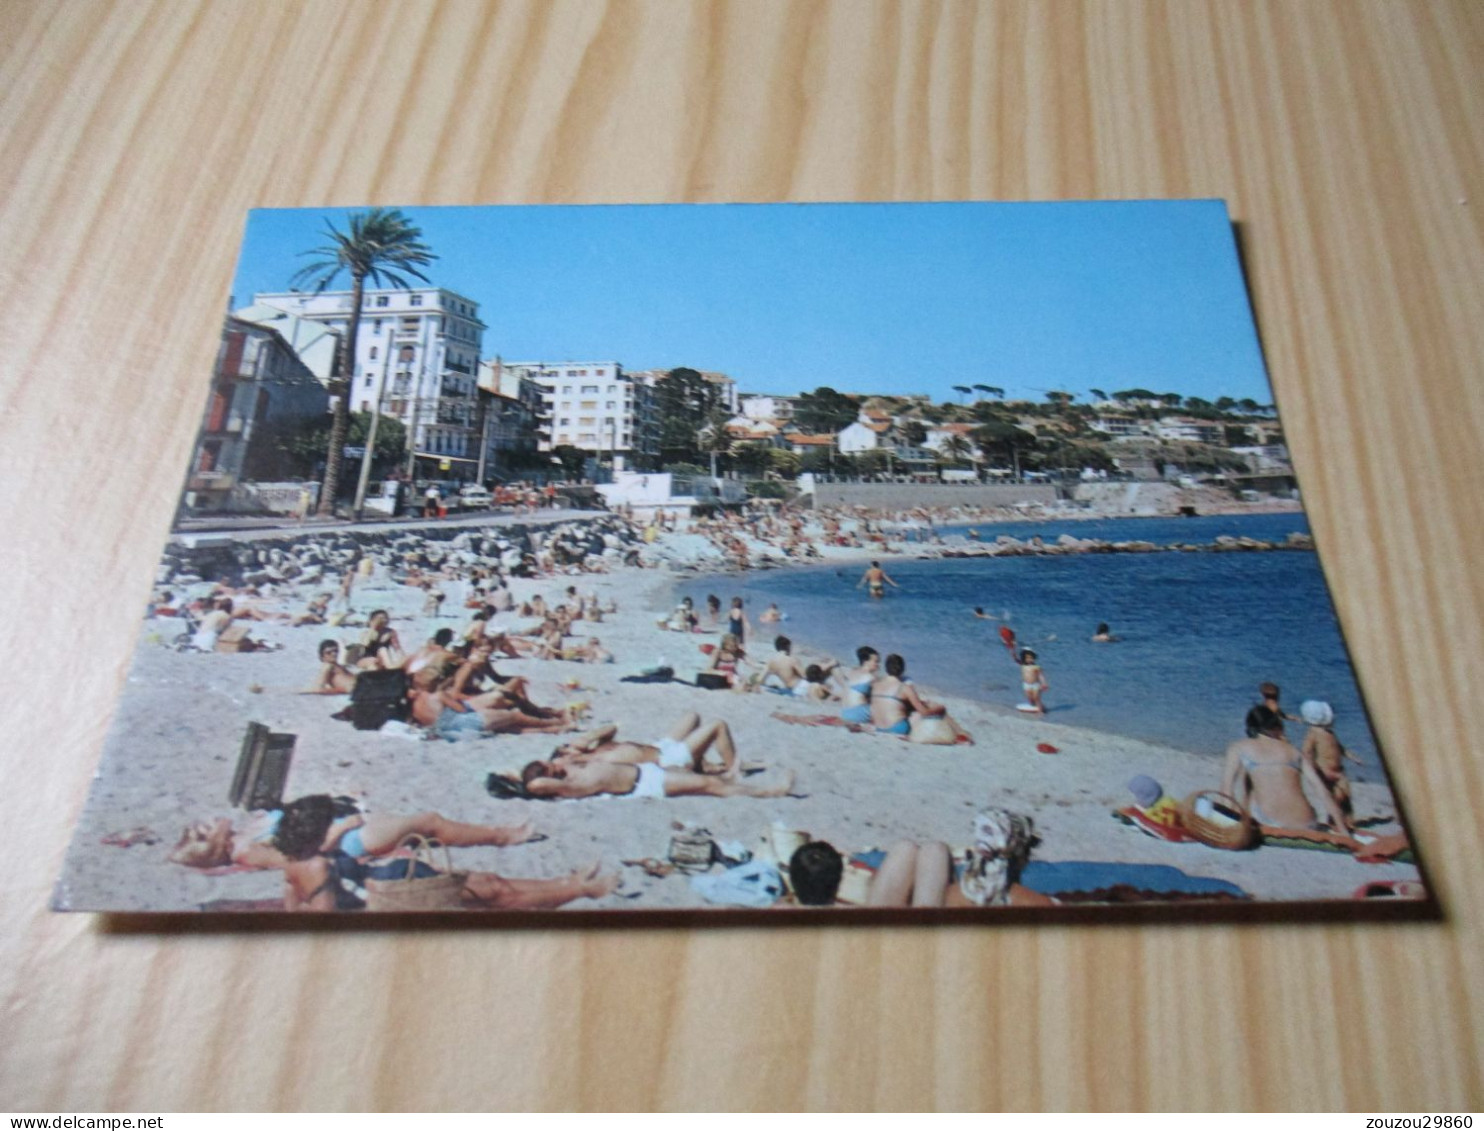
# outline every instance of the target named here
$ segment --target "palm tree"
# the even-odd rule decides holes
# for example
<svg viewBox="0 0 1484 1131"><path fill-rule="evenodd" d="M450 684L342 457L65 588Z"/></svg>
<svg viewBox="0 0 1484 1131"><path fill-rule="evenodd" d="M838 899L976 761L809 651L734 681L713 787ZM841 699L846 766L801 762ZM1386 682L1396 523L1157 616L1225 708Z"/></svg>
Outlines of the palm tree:
<svg viewBox="0 0 1484 1131"><path fill-rule="evenodd" d="M945 438L941 444L941 453L949 460L956 463L966 462L972 459L975 451L974 445L962 435L953 434Z"/></svg>
<svg viewBox="0 0 1484 1131"><path fill-rule="evenodd" d="M962 402L963 398L965 398L973 391L970 386L956 385L952 387L953 391L959 394Z"/></svg>
<svg viewBox="0 0 1484 1131"><path fill-rule="evenodd" d="M979 384L975 383L972 387L975 392L984 394L986 396L991 395L993 391L992 387L985 384ZM976 401L980 398L976 397Z"/></svg>
<svg viewBox="0 0 1484 1131"><path fill-rule="evenodd" d="M291 284L307 283L320 293L345 271L353 283L348 331L343 338L329 392L336 397L324 477L317 509L318 515L332 515L340 480L349 416L350 387L354 377L357 342L366 281L411 290L406 274L428 283L420 269L438 258L422 240L422 233L400 210L375 208L349 216L348 232L342 232L327 221L326 228L332 243L300 253L317 258L292 276ZM416 435L409 434L408 443L415 447ZM367 445L367 459L374 443L374 437Z"/></svg>

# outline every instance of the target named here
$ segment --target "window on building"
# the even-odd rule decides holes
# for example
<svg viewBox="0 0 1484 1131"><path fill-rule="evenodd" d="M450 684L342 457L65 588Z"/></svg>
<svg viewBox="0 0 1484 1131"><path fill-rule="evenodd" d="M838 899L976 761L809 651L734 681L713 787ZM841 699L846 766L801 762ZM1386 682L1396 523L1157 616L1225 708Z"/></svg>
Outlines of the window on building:
<svg viewBox="0 0 1484 1131"><path fill-rule="evenodd" d="M364 378L364 385L369 387L372 382L372 376L370 372L367 372Z"/></svg>
<svg viewBox="0 0 1484 1131"><path fill-rule="evenodd" d="M580 409L586 411L592 411L597 409L597 402L593 400L589 400L587 401L581 401L579 404Z"/></svg>
<svg viewBox="0 0 1484 1131"><path fill-rule="evenodd" d="M568 377L574 377L579 375L578 371L574 369L568 369L565 375Z"/></svg>
<svg viewBox="0 0 1484 1131"><path fill-rule="evenodd" d="M381 308L387 307L389 304L389 296L381 295L376 297L375 302L375 306Z"/></svg>
<svg viewBox="0 0 1484 1131"><path fill-rule="evenodd" d="M585 385L580 388L583 395L596 395L599 391L599 386L593 385Z"/></svg>
<svg viewBox="0 0 1484 1131"><path fill-rule="evenodd" d="M372 328L373 334L380 335L382 331L382 319L378 318L372 320Z"/></svg>
<svg viewBox="0 0 1484 1131"><path fill-rule="evenodd" d="M572 392L572 386L563 386L561 389L561 394L564 396L570 396Z"/></svg>
<svg viewBox="0 0 1484 1131"><path fill-rule="evenodd" d="M372 346L369 350L369 360L375 360L378 358L378 347Z"/></svg>
<svg viewBox="0 0 1484 1131"><path fill-rule="evenodd" d="M423 296L419 294L414 294L410 296L409 303L412 306L421 306L423 303Z"/></svg>
<svg viewBox="0 0 1484 1131"><path fill-rule="evenodd" d="M592 427L597 423L594 417L582 417L578 420L579 426Z"/></svg>
<svg viewBox="0 0 1484 1131"><path fill-rule="evenodd" d="M614 401L608 401L604 403L607 410L611 410L615 409L616 405Z"/></svg>

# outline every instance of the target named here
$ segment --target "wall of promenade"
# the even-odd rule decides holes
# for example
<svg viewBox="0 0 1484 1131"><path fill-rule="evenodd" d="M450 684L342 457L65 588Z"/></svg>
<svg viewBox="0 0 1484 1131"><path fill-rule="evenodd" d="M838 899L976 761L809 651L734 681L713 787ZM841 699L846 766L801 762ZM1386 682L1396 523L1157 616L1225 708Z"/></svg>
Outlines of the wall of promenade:
<svg viewBox="0 0 1484 1131"><path fill-rule="evenodd" d="M1056 487L1048 484L835 483L834 483L826 482L814 485L815 506L851 505L885 509L902 509L925 506L940 507L963 506L995 507L1026 503L1054 504L1058 499Z"/></svg>

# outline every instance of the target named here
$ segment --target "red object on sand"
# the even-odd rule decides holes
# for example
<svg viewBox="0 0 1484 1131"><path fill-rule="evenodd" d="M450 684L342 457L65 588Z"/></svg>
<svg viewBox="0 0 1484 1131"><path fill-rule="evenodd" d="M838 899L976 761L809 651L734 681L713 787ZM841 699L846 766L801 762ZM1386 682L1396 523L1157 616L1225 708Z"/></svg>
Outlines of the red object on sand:
<svg viewBox="0 0 1484 1131"><path fill-rule="evenodd" d="M1049 743L1043 742L1037 744L1037 749L1040 753L1047 754L1054 754L1060 752L1058 748Z"/></svg>

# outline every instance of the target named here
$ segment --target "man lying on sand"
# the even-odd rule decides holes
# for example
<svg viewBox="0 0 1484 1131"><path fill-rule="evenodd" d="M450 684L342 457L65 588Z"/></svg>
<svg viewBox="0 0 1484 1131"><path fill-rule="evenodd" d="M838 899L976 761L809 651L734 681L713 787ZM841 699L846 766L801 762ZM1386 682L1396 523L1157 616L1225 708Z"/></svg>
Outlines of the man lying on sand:
<svg viewBox="0 0 1484 1131"><path fill-rule="evenodd" d="M340 662L341 649L339 643L331 638L321 642L318 651L320 669L314 685L302 693L328 695L348 694L353 691L356 679L356 674Z"/></svg>
<svg viewBox="0 0 1484 1131"><path fill-rule="evenodd" d="M800 698L816 698L818 694L811 689L836 669L837 663L832 660L820 665L810 665L819 667L820 680L810 681L808 676L809 668L791 654L791 641L788 637L781 635L775 638L775 654L767 660L759 679L763 686L775 686Z"/></svg>
<svg viewBox="0 0 1484 1131"><path fill-rule="evenodd" d="M520 780L531 795L549 798L582 798L602 794L639 797L714 796L781 797L793 790L794 774L786 773L781 784L772 787L742 783L735 744L729 727L721 720L703 726L697 714L688 713L656 744L617 742L617 726L607 725L580 737L572 743L557 748L549 762L535 761L524 767ZM720 766L708 762L705 755L714 748L720 759Z"/></svg>
<svg viewBox="0 0 1484 1131"><path fill-rule="evenodd" d="M488 705L476 706L473 700L461 700L452 691L453 677L444 677L438 668L428 667L412 675L408 694L413 722L430 729L437 736L451 741L488 734L565 733L576 728L569 712L565 710L532 714L515 707L495 706L493 699Z"/></svg>

